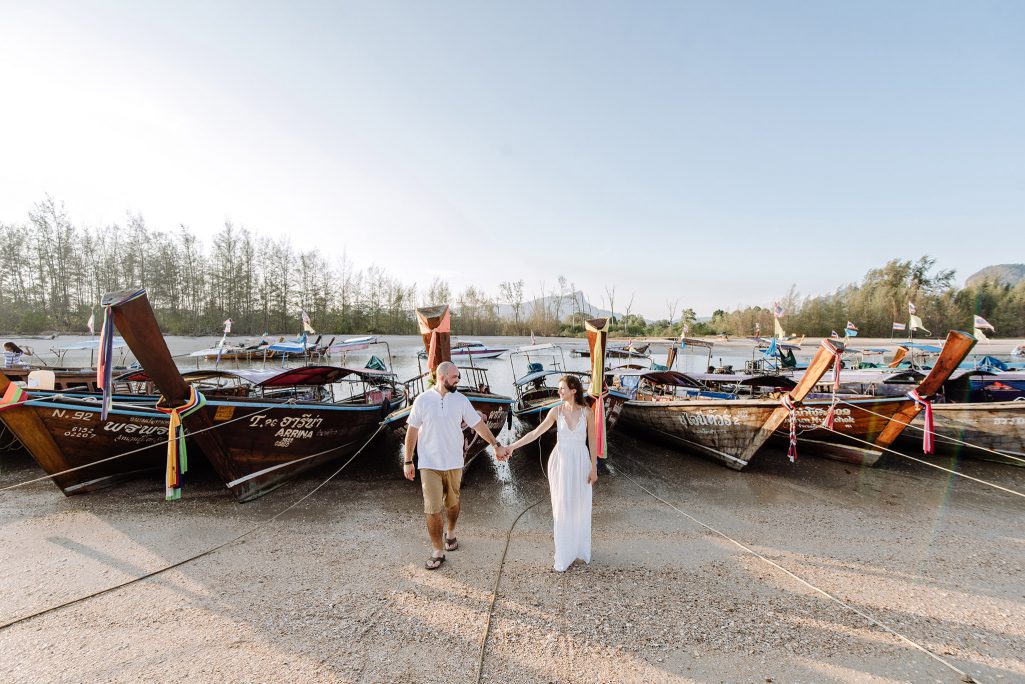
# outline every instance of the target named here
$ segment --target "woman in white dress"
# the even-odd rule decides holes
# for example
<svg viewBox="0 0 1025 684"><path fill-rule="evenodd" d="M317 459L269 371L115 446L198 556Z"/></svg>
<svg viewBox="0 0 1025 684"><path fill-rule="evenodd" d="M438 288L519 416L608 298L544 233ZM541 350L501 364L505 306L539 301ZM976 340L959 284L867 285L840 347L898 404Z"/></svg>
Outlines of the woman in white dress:
<svg viewBox="0 0 1025 684"><path fill-rule="evenodd" d="M551 409L538 427L510 445L510 452L534 441L551 428L553 424L557 425L557 443L549 458L548 473L554 522L554 570L563 572L578 558L589 564L591 556L591 529L592 485L597 481L597 456L595 448L595 429L594 414L586 402L581 381L576 375L565 375L559 381L559 395L563 403Z"/></svg>

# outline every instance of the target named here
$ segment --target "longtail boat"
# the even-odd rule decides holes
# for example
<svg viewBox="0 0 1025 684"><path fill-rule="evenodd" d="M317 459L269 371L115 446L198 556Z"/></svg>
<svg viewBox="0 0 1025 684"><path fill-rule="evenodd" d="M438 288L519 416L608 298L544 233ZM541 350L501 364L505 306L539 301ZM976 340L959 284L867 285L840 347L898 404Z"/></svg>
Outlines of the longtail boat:
<svg viewBox="0 0 1025 684"><path fill-rule="evenodd" d="M122 393L115 393L106 417L102 417L102 397L95 392L59 391L28 391L23 393L23 403L0 413L0 417L18 438L30 444L39 441L39 430L48 433L52 444L34 445L27 450L66 495L88 492L164 468L168 437L168 416L155 407L160 397L153 394L153 381L145 371L134 371L118 377L116 386ZM215 415L257 408L255 402L294 402L294 408L312 404L318 409L325 405L363 404L369 400L372 406L387 397L391 407L403 401L400 388L392 392L393 383L388 373L366 369L352 369L329 366L308 366L282 370L203 370L182 374L188 384L202 393ZM355 388L343 398L335 397L335 388L341 384ZM26 417L18 418L17 412L34 412L39 422ZM0 374L0 392L7 387L6 377Z"/></svg>
<svg viewBox="0 0 1025 684"><path fill-rule="evenodd" d="M369 380L368 371L313 365L274 372L259 382L260 396L206 396L187 382L173 362L143 289L107 294L102 301L113 324L120 331L161 397L155 408L183 426L225 484L240 501L248 501L269 492L293 476L318 464L354 453L374 433L382 416L402 397L390 392L390 374L378 375L379 383L375 389L334 401L309 388L326 386L356 372ZM173 498L171 482L179 483L180 465L173 464L178 440L171 444L171 434L166 442L169 497Z"/></svg>
<svg viewBox="0 0 1025 684"><path fill-rule="evenodd" d="M653 382L648 385L653 391L646 391L639 387L636 396L623 404L621 424L643 436L665 439L710 457L735 470L743 469L773 433L789 418L794 421L794 410L842 352L843 344L832 340L823 340L807 371L794 388L785 394L782 399L736 399L677 396L672 390L678 386L700 387L700 383L674 371L661 371L665 376L661 382Z"/></svg>
<svg viewBox="0 0 1025 684"><path fill-rule="evenodd" d="M959 455L1021 467L1025 466L1025 400L963 403L937 403L932 406L934 445L938 452ZM902 439L921 441L922 430L927 427L919 420L914 427L920 428L906 431Z"/></svg>
<svg viewBox="0 0 1025 684"><path fill-rule="evenodd" d="M833 459L871 467L901 434L927 403L933 400L976 343L974 336L958 331L951 331L934 365L916 387L901 397L880 397L836 395L836 399L820 395L808 396L796 410L801 442L813 446L811 453ZM832 412L832 430L824 427ZM843 372L839 371L841 384ZM830 380L836 382L835 374Z"/></svg>
<svg viewBox="0 0 1025 684"><path fill-rule="evenodd" d="M400 439L404 438L407 426L406 422L415 397L428 389L427 382L433 381L436 369L442 362L451 361L451 320L448 304L415 309L425 349L421 354L426 360L427 371L406 382L406 395L409 399L408 406L390 413L383 422L394 431ZM486 369L473 366L468 367L460 366L461 383L457 391L466 396L496 437L511 419L512 398L491 392ZM474 460L489 445L473 430L464 426L464 469L468 468Z"/></svg>
<svg viewBox="0 0 1025 684"><path fill-rule="evenodd" d="M163 458L166 451L168 424L167 416L154 408L156 397L138 403L139 397L112 396L113 405L105 418L101 419L101 403L97 393L79 392L37 392L21 391L18 404L5 406L0 413L0 419L45 472L53 476L52 481L67 495L78 494L105 487L116 481L164 467ZM0 391L7 392L13 386L7 375L0 371ZM127 452L135 452L113 460L109 458Z"/></svg>

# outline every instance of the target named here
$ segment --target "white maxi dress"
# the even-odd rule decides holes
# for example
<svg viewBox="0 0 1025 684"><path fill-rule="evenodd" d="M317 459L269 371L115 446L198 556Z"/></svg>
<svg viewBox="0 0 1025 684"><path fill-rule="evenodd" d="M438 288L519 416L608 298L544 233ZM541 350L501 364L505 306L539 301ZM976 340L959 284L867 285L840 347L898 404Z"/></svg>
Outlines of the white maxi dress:
<svg viewBox="0 0 1025 684"><path fill-rule="evenodd" d="M591 532L592 486L586 482L592 465L586 441L587 437L586 417L581 410L577 424L571 428L560 410L557 420L557 443L549 458L548 469L554 525L554 569L561 572L565 570L578 558L589 564L591 557Z"/></svg>

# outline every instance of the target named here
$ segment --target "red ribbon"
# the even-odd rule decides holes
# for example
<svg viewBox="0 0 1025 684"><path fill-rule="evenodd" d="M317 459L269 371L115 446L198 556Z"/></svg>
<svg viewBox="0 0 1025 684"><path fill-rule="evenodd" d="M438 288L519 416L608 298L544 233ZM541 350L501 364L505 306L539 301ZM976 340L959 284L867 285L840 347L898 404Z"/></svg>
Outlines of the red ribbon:
<svg viewBox="0 0 1025 684"><path fill-rule="evenodd" d="M789 394L785 394L782 399L783 406L789 411L789 445L787 454L788 458L791 462L796 462L797 452L797 429L796 408Z"/></svg>
<svg viewBox="0 0 1025 684"><path fill-rule="evenodd" d="M906 395L914 401L917 406L924 408L925 414L925 431L923 435L923 454L934 454L934 429L932 403L928 400L920 396L917 390L912 390Z"/></svg>

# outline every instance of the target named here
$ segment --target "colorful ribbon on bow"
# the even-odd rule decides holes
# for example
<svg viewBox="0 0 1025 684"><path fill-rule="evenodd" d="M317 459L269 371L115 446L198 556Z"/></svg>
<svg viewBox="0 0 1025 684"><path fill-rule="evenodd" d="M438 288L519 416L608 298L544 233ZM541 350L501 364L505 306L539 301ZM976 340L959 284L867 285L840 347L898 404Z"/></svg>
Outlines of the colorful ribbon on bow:
<svg viewBox="0 0 1025 684"><path fill-rule="evenodd" d="M0 400L0 411L11 408L30 399L29 395L19 386L11 381Z"/></svg>
<svg viewBox="0 0 1025 684"><path fill-rule="evenodd" d="M112 382L114 325L111 305L104 306L104 315L99 342L99 354L97 366L97 387L102 390L101 413L101 420L106 420L112 404Z"/></svg>
<svg viewBox="0 0 1025 684"><path fill-rule="evenodd" d="M156 409L170 415L168 434L167 463L165 478L165 500L175 500L181 498L181 489L182 475L186 472L188 467L185 434L182 419L203 407L206 403L205 397L193 387L190 387L190 395L186 403L181 406L170 408L161 407L158 402Z"/></svg>
<svg viewBox="0 0 1025 684"><path fill-rule="evenodd" d="M587 392L594 400L593 408L595 420L595 445L597 457L603 460L606 456L605 398L609 395L605 380L604 364L609 327L607 319L594 319L585 321L585 328L591 355L591 379Z"/></svg>
<svg viewBox="0 0 1025 684"><path fill-rule="evenodd" d="M427 350L427 364L428 368L432 373L442 361L438 338L440 333L450 333L451 329L451 315L449 309L446 307L442 318L437 327L432 328L427 316L420 310L416 310L419 330L422 335L430 334L430 341Z"/></svg>
<svg viewBox="0 0 1025 684"><path fill-rule="evenodd" d="M832 430L834 426L835 409L838 403L838 394L840 386L840 374L842 362L841 356L843 355L832 346L827 344L824 339L820 345L834 356L834 377L831 400L831 403L827 411L824 421L824 425L827 429Z"/></svg>
<svg viewBox="0 0 1025 684"><path fill-rule="evenodd" d="M934 454L934 440L933 442L934 430L932 404L929 400L923 398L915 388L906 394L919 408L923 408L925 412L925 431L923 435L923 454Z"/></svg>
<svg viewBox="0 0 1025 684"><path fill-rule="evenodd" d="M787 455L791 463L796 462L797 452L797 424L796 407L792 399L789 394L785 394L782 398L782 403L789 413L789 443Z"/></svg>

